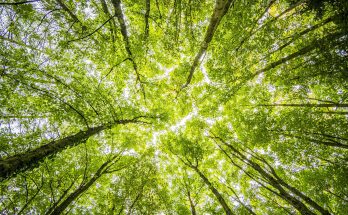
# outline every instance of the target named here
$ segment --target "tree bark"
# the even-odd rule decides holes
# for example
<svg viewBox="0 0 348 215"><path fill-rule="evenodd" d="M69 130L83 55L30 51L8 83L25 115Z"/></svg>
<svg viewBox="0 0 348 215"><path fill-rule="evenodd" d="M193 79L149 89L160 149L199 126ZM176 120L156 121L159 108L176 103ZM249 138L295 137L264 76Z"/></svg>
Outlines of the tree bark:
<svg viewBox="0 0 348 215"><path fill-rule="evenodd" d="M50 215L58 215L62 213L68 206L86 191L94 184L96 180L100 178L103 174L105 174L107 169L111 166L109 164L113 161L115 160L116 156L102 164L97 171L90 180L86 183L81 185L72 193L58 206L54 209Z"/></svg>
<svg viewBox="0 0 348 215"><path fill-rule="evenodd" d="M337 104L339 103L335 104L312 104L306 103L308 104L261 104L257 106L275 106L282 107L280 106L287 107L348 107L348 104Z"/></svg>
<svg viewBox="0 0 348 215"><path fill-rule="evenodd" d="M112 4L113 4L115 10L115 14L117 18L120 25L121 31L121 32L125 46L126 51L131 62L132 62L133 68L135 72L137 77L137 81L139 82L143 95L144 99L146 98L145 94L145 90L141 80L141 78L140 74L138 70L138 67L135 61L134 62L134 57L132 52L130 48L130 45L128 33L124 17L121 6L121 1L119 0L112 0Z"/></svg>
<svg viewBox="0 0 348 215"><path fill-rule="evenodd" d="M217 137L212 137L218 139L234 152L238 159L240 160L251 167L258 172L261 176L267 180L270 185L279 191L280 192L276 194L279 196L290 204L295 208L303 215L315 215L315 213L310 210L306 205L295 197L285 190L275 177L274 177L265 171L260 165L249 159L236 148L233 146L223 141L221 138Z"/></svg>
<svg viewBox="0 0 348 215"><path fill-rule="evenodd" d="M208 47L208 46L211 41L218 26L220 22L224 16L228 11L229 8L234 0L216 0L216 2L213 13L210 19L210 22L203 41L201 44L200 50L199 50L194 59L192 66L191 66L189 75L186 82L182 87L181 89L187 87L190 83L193 77L194 72L199 63L201 59L201 58L206 51Z"/></svg>
<svg viewBox="0 0 348 215"><path fill-rule="evenodd" d="M115 41L116 29L116 24L114 19L113 18L110 22L110 31L111 37L113 44L112 43L113 47L113 48L115 52L115 43L114 45ZM104 13L109 17L115 17L111 15L108 9L107 4L105 0L101 0L102 8Z"/></svg>
<svg viewBox="0 0 348 215"><path fill-rule="evenodd" d="M227 204L225 200L218 190L214 187L207 177L196 167L194 166L189 166L196 171L196 172L201 178L204 182L209 188L215 196L223 208L226 214L227 215L233 215L232 211Z"/></svg>
<svg viewBox="0 0 348 215"><path fill-rule="evenodd" d="M319 205L313 200L309 197L304 194L296 188L287 183L281 178L278 175L273 167L264 159L257 156L256 158L266 164L271 171L272 174L282 186L286 188L294 194L303 199L304 201L315 209L319 211L322 215L331 215L328 210L325 209ZM253 156L255 157L254 154Z"/></svg>
<svg viewBox="0 0 348 215"><path fill-rule="evenodd" d="M47 157L53 156L57 153L62 151L68 147L72 147L86 141L90 137L104 130L116 125L121 124L135 123L140 122L136 120L140 117L137 117L132 119L120 120L114 122L109 125L103 125L96 127L90 128L84 131L81 131L73 135L57 140L52 141L49 143L27 152L19 154L14 155L0 160L0 181L7 179L13 176L17 173L33 169L42 161Z"/></svg>
<svg viewBox="0 0 348 215"><path fill-rule="evenodd" d="M151 4L150 0L145 0L146 2L146 11L144 16L145 20L145 27L144 38L146 41L149 35L149 25L150 9Z"/></svg>
<svg viewBox="0 0 348 215"><path fill-rule="evenodd" d="M57 2L63 10L67 12L74 21L74 22L78 22L82 24L81 22L73 12L66 6L62 0L56 0Z"/></svg>
<svg viewBox="0 0 348 215"><path fill-rule="evenodd" d="M316 49L322 45L332 41L344 35L342 32L338 32L327 35L323 38L316 40L315 40L310 44L291 54L274 62L269 64L264 68L255 72L252 76L252 78L260 74L268 71L276 67L293 59L306 54Z"/></svg>
<svg viewBox="0 0 348 215"><path fill-rule="evenodd" d="M191 214L194 215L198 214L196 213L195 204L194 204L192 199L191 196L190 192L191 191L187 190L188 197L190 205L191 210Z"/></svg>
<svg viewBox="0 0 348 215"><path fill-rule="evenodd" d="M282 133L282 135L292 137L303 140L318 144L320 144L328 146L336 147L341 148L348 149L348 145L346 144L341 143L337 141L331 139L325 140L319 140L311 138L299 136L298 135L294 135L290 134Z"/></svg>

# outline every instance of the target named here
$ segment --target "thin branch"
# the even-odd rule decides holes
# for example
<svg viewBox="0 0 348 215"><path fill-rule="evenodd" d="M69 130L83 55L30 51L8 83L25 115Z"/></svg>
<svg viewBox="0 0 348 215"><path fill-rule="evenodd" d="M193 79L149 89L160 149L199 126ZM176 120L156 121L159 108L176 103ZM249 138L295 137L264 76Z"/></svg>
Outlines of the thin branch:
<svg viewBox="0 0 348 215"><path fill-rule="evenodd" d="M0 3L0 5L18 5L31 3L41 1L39 0L28 0L30 1L15 2L11 2L13 3L8 2Z"/></svg>
<svg viewBox="0 0 348 215"><path fill-rule="evenodd" d="M106 24L116 16L114 15L112 16L107 20L100 26L96 29L90 33L80 38L75 39L68 41L68 43L73 42L84 39L92 35L98 31Z"/></svg>
<svg viewBox="0 0 348 215"><path fill-rule="evenodd" d="M126 58L120 62L112 66L109 71L99 82L98 87L99 87L102 81L112 72L114 68L118 66L124 62L128 60L130 60L132 59L128 57Z"/></svg>

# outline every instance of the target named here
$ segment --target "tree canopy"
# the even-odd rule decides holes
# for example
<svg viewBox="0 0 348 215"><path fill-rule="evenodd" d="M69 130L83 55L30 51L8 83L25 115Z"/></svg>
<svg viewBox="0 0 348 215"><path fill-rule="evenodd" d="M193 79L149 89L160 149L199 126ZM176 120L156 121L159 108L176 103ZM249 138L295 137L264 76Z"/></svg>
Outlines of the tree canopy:
<svg viewBox="0 0 348 215"><path fill-rule="evenodd" d="M0 214L193 214L292 214L313 215L348 214L348 0L79 0L0 0Z"/></svg>

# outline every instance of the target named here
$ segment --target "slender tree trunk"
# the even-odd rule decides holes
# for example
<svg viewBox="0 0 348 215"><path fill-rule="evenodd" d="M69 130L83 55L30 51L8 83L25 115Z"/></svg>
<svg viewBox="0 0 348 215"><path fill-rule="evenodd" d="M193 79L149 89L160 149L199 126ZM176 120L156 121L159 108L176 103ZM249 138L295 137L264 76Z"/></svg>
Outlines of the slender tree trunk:
<svg viewBox="0 0 348 215"><path fill-rule="evenodd" d="M112 0L112 4L113 4L115 10L115 14L117 18L120 25L121 31L121 32L127 53L130 58L133 59L133 55L131 49L130 50L130 45L128 33L127 28L125 21L124 15L121 8L121 1L119 0ZM137 64L133 61L132 60L134 70L138 71L137 70Z"/></svg>
<svg viewBox="0 0 348 215"><path fill-rule="evenodd" d="M307 203L317 210L323 215L331 215L328 210L325 209L319 205L309 197L304 194L294 187L288 184L283 180L276 175L275 175L278 180L278 181L281 185L285 187L293 193L304 200Z"/></svg>
<svg viewBox="0 0 348 215"><path fill-rule="evenodd" d="M222 19L228 11L229 8L234 0L216 0L216 2L213 13L211 17L210 22L203 41L201 44L200 50L198 52L195 57L192 65L191 66L189 75L186 82L182 87L182 89L188 86L190 83L193 77L194 72L199 63L201 59L201 58L206 51L208 47L209 43L210 43L219 24Z"/></svg>
<svg viewBox="0 0 348 215"><path fill-rule="evenodd" d="M330 140L319 140L311 138L304 137L296 135L282 133L282 135L292 137L303 140L311 142L318 144L320 144L328 146L336 147L341 148L348 149L348 145L346 144L341 143L337 141L329 139Z"/></svg>
<svg viewBox="0 0 348 215"><path fill-rule="evenodd" d="M42 161L47 157L53 156L57 153L62 151L68 147L72 147L86 141L90 137L104 130L116 125L120 124L137 123L137 117L133 119L120 120L113 123L109 125L103 125L96 127L90 128L85 131L81 131L73 135L63 138L59 140L52 141L49 143L27 152L19 154L14 155L0 160L0 181L9 178L13 176L17 173L32 169L36 167Z"/></svg>
<svg viewBox="0 0 348 215"><path fill-rule="evenodd" d="M264 68L255 72L252 76L252 78L260 74L268 71L276 67L293 59L306 54L316 49L321 45L333 41L341 36L345 35L341 32L337 32L328 35L323 38L314 41L310 44L291 54L279 60L269 64Z"/></svg>
<svg viewBox="0 0 348 215"><path fill-rule="evenodd" d="M58 215L62 213L68 206L86 191L94 184L96 180L100 178L110 166L108 166L114 159L115 161L116 156L112 159L107 161L101 165L97 171L93 176L87 183L83 184L80 186L72 193L58 206L54 209L50 215Z"/></svg>
<svg viewBox="0 0 348 215"><path fill-rule="evenodd" d="M191 166L191 168L195 170L204 182L209 188L215 196L223 208L226 214L227 215L233 215L232 211L229 207L225 200L218 190L214 187L207 177L196 167L195 166Z"/></svg>
<svg viewBox="0 0 348 215"><path fill-rule="evenodd" d="M303 215L315 215L315 213L310 210L306 205L295 197L285 190L282 186L278 181L278 180L268 173L258 164L249 159L236 148L233 146L225 142L220 138L216 137L212 137L218 139L234 152L238 159L239 159L243 162L251 167L258 172L261 176L267 180L270 185L279 191L280 192L276 194L279 196L290 204L295 208Z"/></svg>
<svg viewBox="0 0 348 215"><path fill-rule="evenodd" d="M305 195L294 187L293 187L288 184L276 174L275 170L266 162L262 159L258 159L263 161L270 167L272 174L272 176L268 173L258 164L249 159L235 148L231 144L226 145L238 154L254 169L260 173L263 177L267 178L272 186L280 191L281 196L282 196L287 200L290 202L294 203L293 206L299 210L302 214L314 214L313 212L309 211L309 209L301 202L292 196L282 188L285 187L291 192L301 198L307 203L324 215L330 215L330 213L326 210L320 206L314 201L312 199Z"/></svg>
<svg viewBox="0 0 348 215"><path fill-rule="evenodd" d="M313 200L309 197L304 194L296 188L292 186L287 183L281 178L278 175L273 167L264 159L258 156L256 156L254 155L252 156L261 161L267 165L271 171L272 174L282 186L286 188L294 194L303 199L304 201L317 210L323 215L331 215L328 211L319 205Z"/></svg>
<svg viewBox="0 0 348 215"><path fill-rule="evenodd" d="M194 204L192 199L191 196L190 192L191 191L187 190L188 197L190 205L191 210L191 214L194 215L198 214L196 213L195 204Z"/></svg>
<svg viewBox="0 0 348 215"><path fill-rule="evenodd" d="M286 47L288 46L302 36L307 34L308 33L317 29L333 21L338 17L340 16L332 16L334 17L330 17L321 22L306 29L299 33L295 33L290 40L281 46L277 49L267 55L268 56L269 56L274 53L282 50Z"/></svg>
<svg viewBox="0 0 348 215"><path fill-rule="evenodd" d="M314 107L312 108L319 107L317 108L324 107L348 107L348 104L338 104L340 103L334 104L310 104L306 103L308 104L261 104L257 106L269 106L286 107Z"/></svg>
<svg viewBox="0 0 348 215"><path fill-rule="evenodd" d="M113 45L113 51L115 51L115 46L116 24L114 19L111 19L109 25L110 23L110 33ZM109 17L113 17L110 13L108 9L107 4L105 0L101 0L102 8L104 13Z"/></svg>
<svg viewBox="0 0 348 215"><path fill-rule="evenodd" d="M144 18L145 18L145 27L144 38L146 41L149 35L149 25L150 9L151 4L150 0L145 0L146 2L146 10Z"/></svg>
<svg viewBox="0 0 348 215"><path fill-rule="evenodd" d="M57 2L63 10L67 12L74 21L74 22L78 22L82 24L81 22L73 12L66 6L62 0L56 0Z"/></svg>
<svg viewBox="0 0 348 215"><path fill-rule="evenodd" d="M254 169L258 172L265 178L269 181L270 185L277 189L279 192L279 196L280 196L289 203L301 213L301 214L306 215L315 215L315 213L314 213L308 209L306 205L286 191L276 179L270 175L260 166L252 161L248 160L248 162L251 166Z"/></svg>
<svg viewBox="0 0 348 215"><path fill-rule="evenodd" d="M121 5L121 1L119 0L112 0L112 4L113 4L115 10L115 14L117 18L120 25L121 31L121 32L125 46L126 51L131 62L132 62L133 68L136 74L137 78L137 80L140 84L141 89L143 94L144 99L146 98L145 91L144 87L141 80L141 76L138 70L138 67L134 59L133 53L132 52L130 48L130 44L129 39L127 28L125 21L124 15L122 11Z"/></svg>

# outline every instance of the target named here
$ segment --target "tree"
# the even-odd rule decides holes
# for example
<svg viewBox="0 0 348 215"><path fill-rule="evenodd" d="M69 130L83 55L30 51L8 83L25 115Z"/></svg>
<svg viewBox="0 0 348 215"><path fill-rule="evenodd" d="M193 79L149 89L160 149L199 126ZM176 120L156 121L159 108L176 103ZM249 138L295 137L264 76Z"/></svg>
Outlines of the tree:
<svg viewBox="0 0 348 215"><path fill-rule="evenodd" d="M348 214L347 148L348 144L348 92L348 36L347 1L341 0L251 0L247 1L229 0L105 0L73 1L1 0L0 8L0 214L268 214Z"/></svg>

